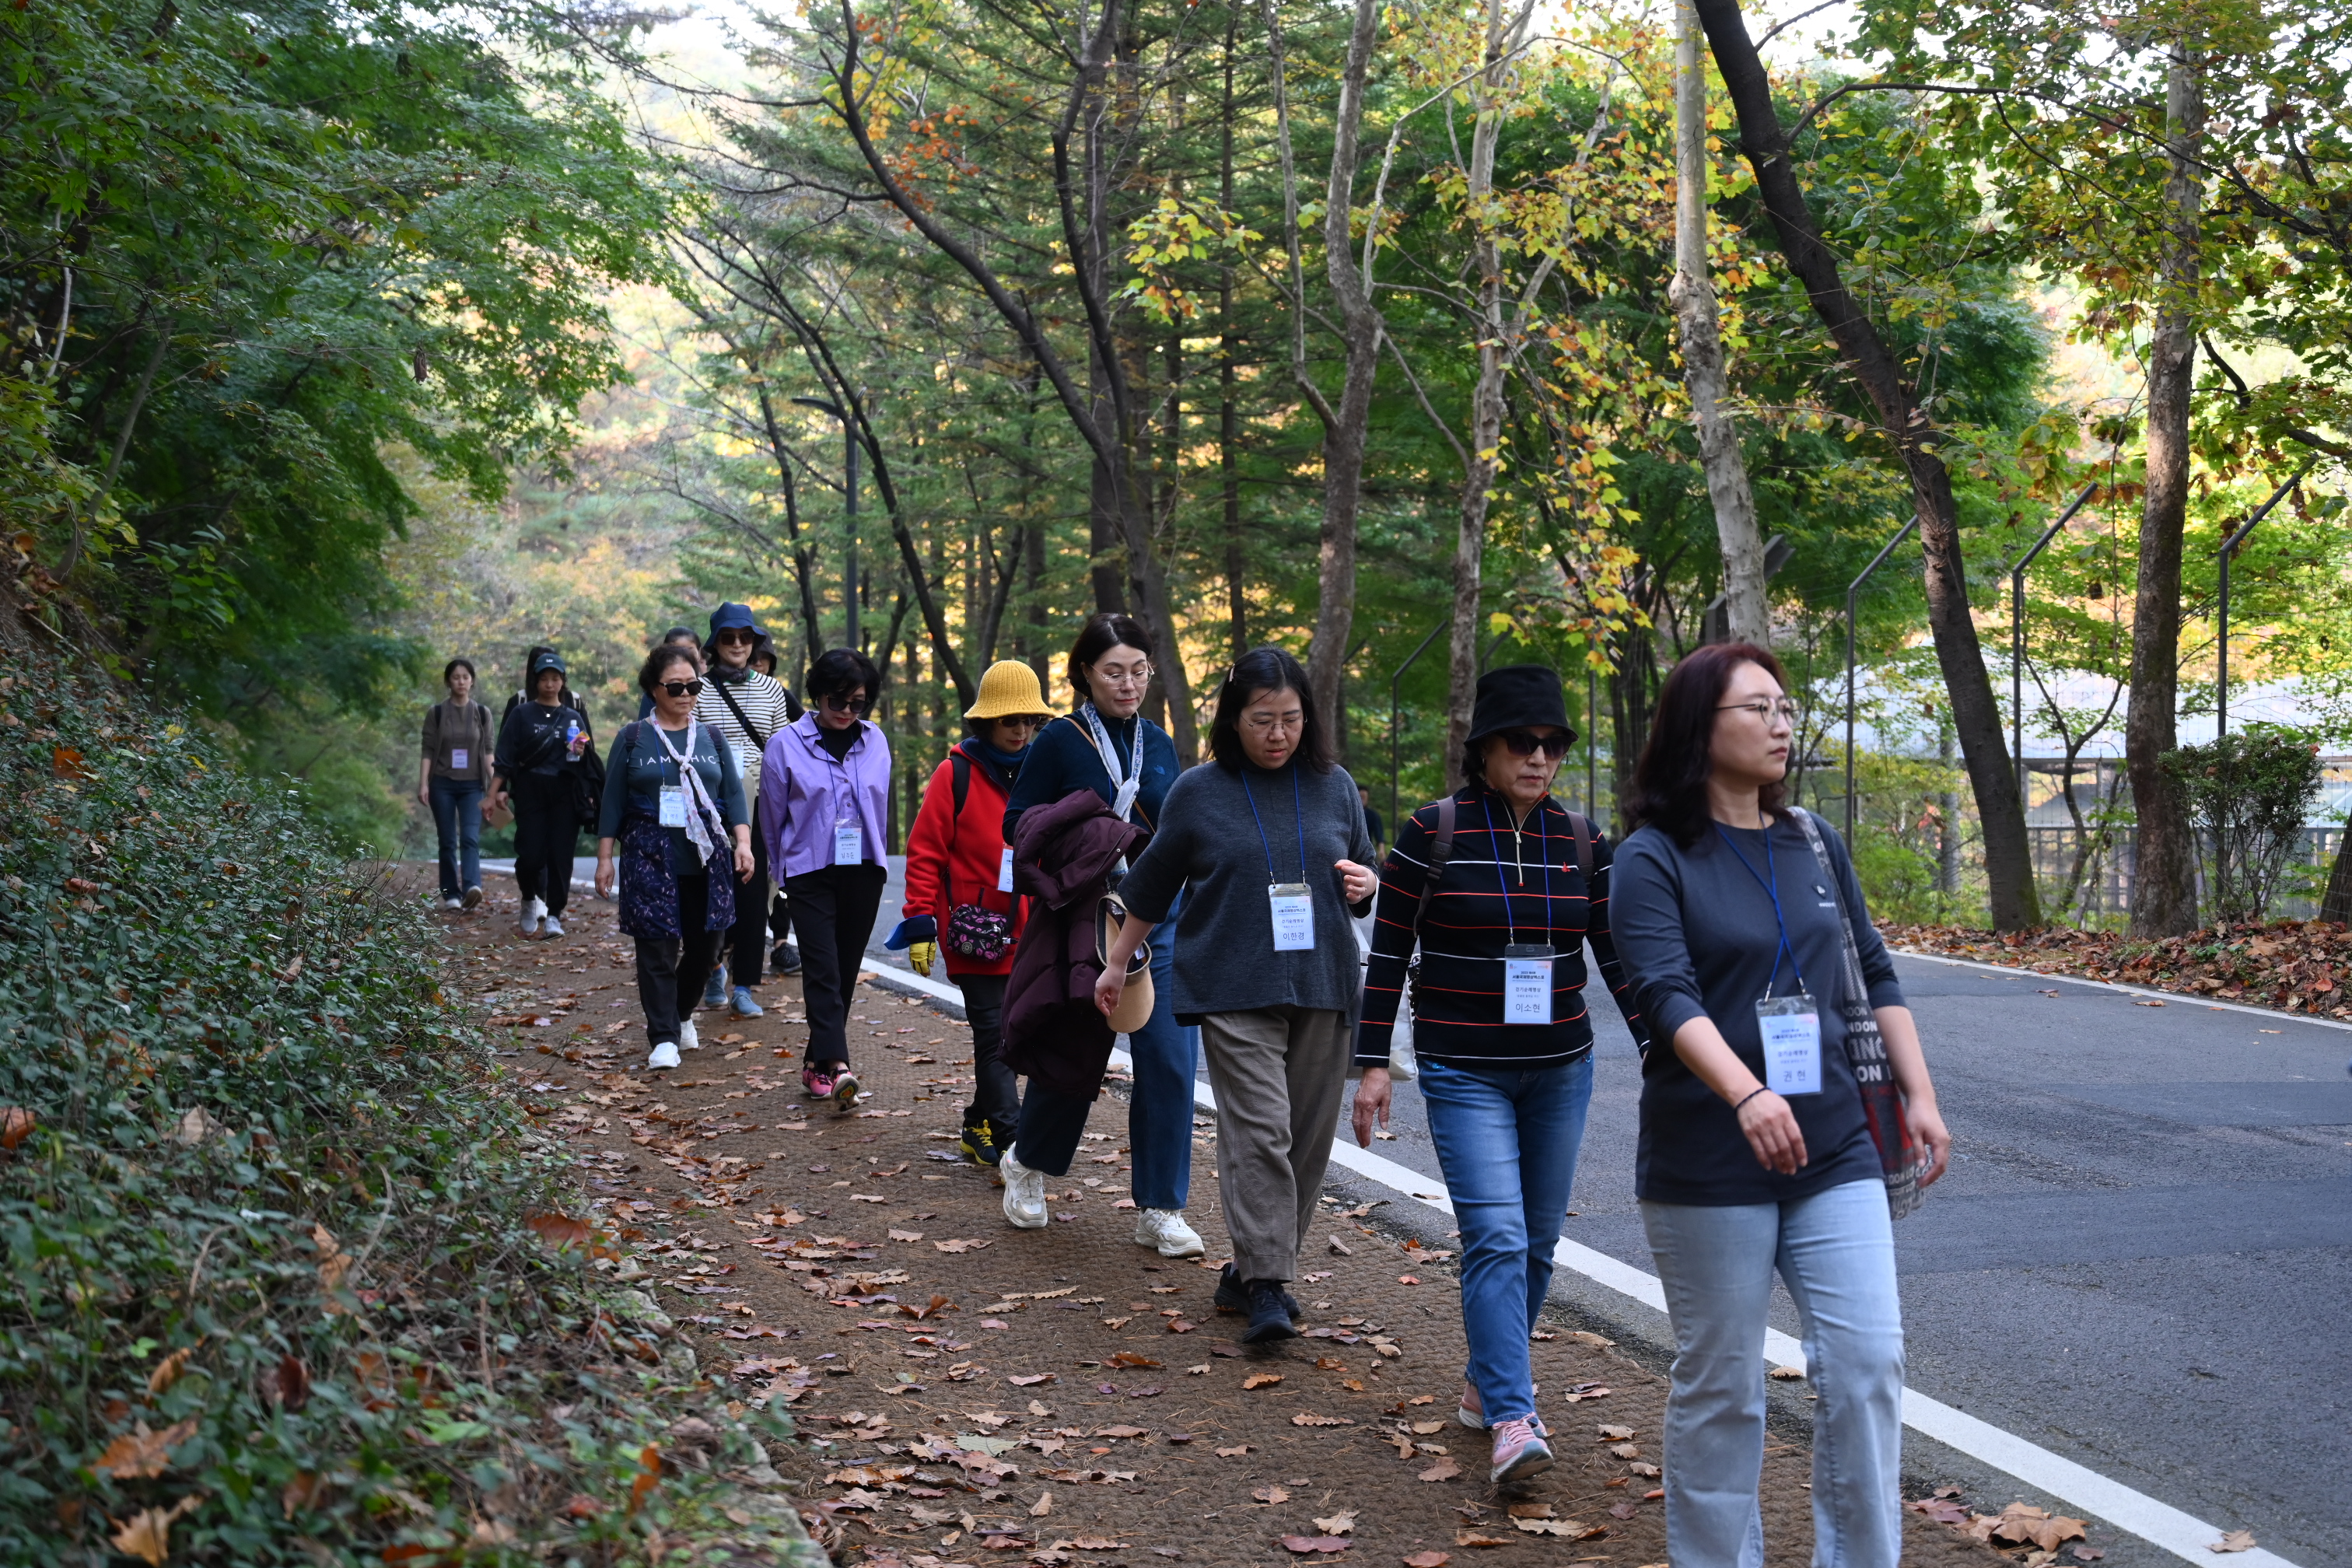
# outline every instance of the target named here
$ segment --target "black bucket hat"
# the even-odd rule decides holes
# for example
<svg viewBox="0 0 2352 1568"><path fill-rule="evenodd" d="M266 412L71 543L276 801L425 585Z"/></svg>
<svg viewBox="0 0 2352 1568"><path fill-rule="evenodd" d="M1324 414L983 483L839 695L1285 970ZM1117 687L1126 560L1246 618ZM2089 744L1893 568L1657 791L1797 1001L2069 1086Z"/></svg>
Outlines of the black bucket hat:
<svg viewBox="0 0 2352 1568"><path fill-rule="evenodd" d="M1476 686L1474 711L1467 741L1472 743L1504 730L1551 726L1564 730L1572 744L1578 733L1566 719L1563 682L1555 669L1540 665L1517 665L1496 668L1481 676Z"/></svg>

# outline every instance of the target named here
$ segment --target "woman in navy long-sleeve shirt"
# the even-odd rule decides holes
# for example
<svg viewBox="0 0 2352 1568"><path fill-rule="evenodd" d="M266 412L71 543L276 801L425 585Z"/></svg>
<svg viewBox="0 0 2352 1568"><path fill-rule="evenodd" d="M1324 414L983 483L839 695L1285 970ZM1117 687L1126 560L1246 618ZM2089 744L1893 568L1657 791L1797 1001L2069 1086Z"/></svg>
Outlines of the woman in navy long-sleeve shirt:
<svg viewBox="0 0 2352 1568"><path fill-rule="evenodd" d="M1128 616L1102 614L1088 620L1073 647L1066 673L1079 702L1076 710L1046 725L1033 742L1009 799L1003 831L1009 846L1024 811L1090 788L1131 822L1152 828L1180 766L1171 740L1139 711L1151 675L1150 658L1140 626ZM1147 1023L1127 1037L1135 1076L1129 1115L1131 1194L1139 1213L1134 1241L1169 1258L1199 1257L1205 1245L1182 1216L1189 1194L1194 1084L1199 1047L1199 1028L1178 1024L1172 1008L1173 925L1168 925L1151 946L1156 1004ZM1017 1138L998 1167L1005 1184L1004 1213L1017 1228L1045 1226L1043 1178L1067 1174L1093 1100L1057 1094L1032 1079L1023 1102Z"/></svg>

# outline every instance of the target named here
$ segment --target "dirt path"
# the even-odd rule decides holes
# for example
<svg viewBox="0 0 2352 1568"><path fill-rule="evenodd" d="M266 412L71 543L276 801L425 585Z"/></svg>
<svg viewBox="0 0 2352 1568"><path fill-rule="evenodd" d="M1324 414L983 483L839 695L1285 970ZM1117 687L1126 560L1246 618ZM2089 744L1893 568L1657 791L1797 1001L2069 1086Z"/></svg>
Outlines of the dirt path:
<svg viewBox="0 0 2352 1568"><path fill-rule="evenodd" d="M1561 1464L1508 1498L1486 1486L1486 1440L1452 1420L1465 1350L1446 1235L1392 1237L1330 1198L1297 1291L1308 1305L1305 1336L1270 1353L1244 1352L1209 1299L1228 1246L1214 1197L1214 1134L1197 1120L1193 1220L1210 1245L1206 1263L1168 1262L1132 1244L1123 1108L1106 1099L1070 1178L1052 1184L1054 1225L1034 1233L1006 1226L992 1176L952 1152L971 1070L969 1034L927 1005L868 987L856 996L850 1041L870 1097L847 1118L804 1108L796 1075L803 1026L796 982L770 982L760 1021L700 1016L705 1047L672 1074L648 1074L627 941L614 933L610 906L579 900L572 936L549 943L515 939L510 893L455 927L477 950L472 1000L510 1041L534 1114L578 1144L590 1204L636 1248L623 1266L679 1322L709 1376L793 1411L809 1446L772 1456L837 1562L877 1565L1361 1563L1652 1565L1666 1561L1656 1457L1664 1384L1591 1334L1547 1327L1534 1349L1542 1405ZM1770 1563L1801 1565L1811 1555L1809 1452L1775 1437L1762 1486ZM1998 1556L1906 1512L1906 1563L1994 1563Z"/></svg>

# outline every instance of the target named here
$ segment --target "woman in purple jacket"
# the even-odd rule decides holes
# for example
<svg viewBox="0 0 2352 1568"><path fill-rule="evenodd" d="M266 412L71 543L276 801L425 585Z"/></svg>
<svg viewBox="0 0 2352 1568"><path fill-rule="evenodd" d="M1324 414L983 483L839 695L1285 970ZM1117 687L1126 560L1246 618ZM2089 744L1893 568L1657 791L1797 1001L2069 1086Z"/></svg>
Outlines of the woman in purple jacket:
<svg viewBox="0 0 2352 1568"><path fill-rule="evenodd" d="M762 755L757 818L772 866L786 889L791 921L803 964L803 991L810 1034L801 1077L812 1100L832 1100L841 1114L856 1106L859 1083L849 1065L845 1029L847 1010L885 884L885 826L891 759L883 732L864 720L881 684L874 661L855 649L835 648L813 663L804 686L811 703L802 718L771 736Z"/></svg>

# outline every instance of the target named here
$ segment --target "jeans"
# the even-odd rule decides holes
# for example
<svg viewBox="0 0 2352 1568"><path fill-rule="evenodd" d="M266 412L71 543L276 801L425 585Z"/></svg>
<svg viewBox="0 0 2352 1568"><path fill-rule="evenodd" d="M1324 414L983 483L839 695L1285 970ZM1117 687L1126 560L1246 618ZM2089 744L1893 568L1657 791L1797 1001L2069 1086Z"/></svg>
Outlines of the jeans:
<svg viewBox="0 0 2352 1568"><path fill-rule="evenodd" d="M985 1118L1002 1137L1016 1126L1020 1108L1017 1077L1002 1058L1002 1009L1009 977L1000 974L970 974L953 977L962 994L974 1047L975 1085L972 1101L963 1114L966 1127Z"/></svg>
<svg viewBox="0 0 2352 1568"><path fill-rule="evenodd" d="M811 1064L849 1062L845 1028L849 998L853 995L885 884L885 867L868 863L829 867L788 878L792 924L803 962L803 994L810 1034L803 1060Z"/></svg>
<svg viewBox="0 0 2352 1568"><path fill-rule="evenodd" d="M436 773L428 779L428 795L435 820L437 842L440 894L445 900L457 898L480 883L479 858L480 808L486 787L479 782L445 778Z"/></svg>
<svg viewBox="0 0 2352 1568"><path fill-rule="evenodd" d="M767 850L760 826L756 799L752 806L751 840L754 868L750 880L738 882L735 889L736 921L726 940L730 982L734 986L746 987L760 985L767 950L765 942L771 890Z"/></svg>
<svg viewBox="0 0 2352 1568"><path fill-rule="evenodd" d="M1591 1092L1593 1064L1590 1054L1574 1063L1529 1068L1462 1068L1426 1059L1421 1065L1421 1090L1433 1139L1461 1230L1460 1292L1470 1363L1465 1372L1490 1425L1535 1414L1528 1339L1548 1294Z"/></svg>
<svg viewBox="0 0 2352 1568"><path fill-rule="evenodd" d="M1765 1555L1758 1493L1766 1426L1764 1336L1773 1273L1777 1268L1799 1311L1811 1380L1818 1395L1812 1478L1815 1568L1895 1568L1901 1554L1899 1471L1905 1353L1888 1207L1883 1183L1871 1179L1843 1184L1805 1198L1776 1204L1706 1206L1642 1203L1643 1219L1662 1280L1677 1344L1662 1443L1669 1555L1677 1568L1760 1568Z"/></svg>
<svg viewBox="0 0 2352 1568"><path fill-rule="evenodd" d="M724 932L703 929L698 921L682 917L680 925L691 927L683 938L635 937L636 978L650 1044L679 1041L681 1026L716 960ZM677 878L680 912L701 910L709 899L708 874ZM681 994L690 999L681 1008Z"/></svg>
<svg viewBox="0 0 2352 1568"><path fill-rule="evenodd" d="M1237 1275L1244 1280L1286 1281L1294 1278L1300 1243L1313 1222L1337 1128L1352 1032L1347 1012L1282 1005L1207 1015L1202 1032L1217 1104L1219 1185Z"/></svg>
<svg viewBox="0 0 2352 1568"><path fill-rule="evenodd" d="M560 918L567 905L579 833L571 781L562 775L523 773L511 780L516 829L515 875L520 896L527 901L534 897L544 900L547 914Z"/></svg>
<svg viewBox="0 0 2352 1568"><path fill-rule="evenodd" d="M1139 1209L1182 1210L1188 1202L1192 1138L1193 1092L1200 1047L1199 1026L1178 1025L1172 1012L1172 969L1176 912L1181 895L1150 938L1156 1005L1145 1025L1127 1037L1133 1066L1133 1083L1129 1121L1132 1197ZM1033 1077L1020 1106L1015 1155L1022 1165L1055 1177L1067 1173L1096 1095L1069 1096L1042 1086Z"/></svg>

